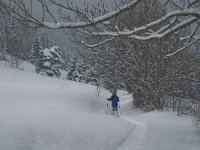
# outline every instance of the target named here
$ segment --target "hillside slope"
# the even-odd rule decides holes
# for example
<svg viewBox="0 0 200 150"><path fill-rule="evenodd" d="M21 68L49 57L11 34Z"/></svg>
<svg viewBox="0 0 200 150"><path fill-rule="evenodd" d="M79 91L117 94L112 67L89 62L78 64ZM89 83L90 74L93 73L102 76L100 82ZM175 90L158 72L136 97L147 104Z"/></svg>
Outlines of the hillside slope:
<svg viewBox="0 0 200 150"><path fill-rule="evenodd" d="M111 94L102 89L99 97L96 96L96 87L80 83L41 76L37 74L33 73L33 68L28 64L25 65L25 71L21 71L6 67L0 64L0 150L81 150L132 150L170 150L174 149L179 150L200 150L200 138L194 134L194 128L190 117L186 116L177 117L175 112L157 112L143 113L131 107L131 96L122 91L118 92L121 102L121 118L111 116L111 109L106 107L106 99ZM107 110L108 115L105 114Z"/></svg>
<svg viewBox="0 0 200 150"><path fill-rule="evenodd" d="M0 72L0 134L0 149L5 150L26 150L30 149L37 150L57 150L61 149L72 150L88 149L86 150L105 149L113 149L119 145L134 128L131 123L125 122L117 118L100 114L98 113L104 106L105 95L101 95L100 97L96 97L96 88L92 86L69 81L45 77L30 72L14 70L10 68L2 67L1 65Z"/></svg>

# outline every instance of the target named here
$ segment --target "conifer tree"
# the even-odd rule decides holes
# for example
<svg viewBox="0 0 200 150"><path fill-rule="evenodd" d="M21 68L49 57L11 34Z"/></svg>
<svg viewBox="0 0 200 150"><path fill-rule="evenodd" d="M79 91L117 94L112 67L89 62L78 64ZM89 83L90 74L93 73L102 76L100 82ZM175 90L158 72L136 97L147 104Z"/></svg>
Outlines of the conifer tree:
<svg viewBox="0 0 200 150"><path fill-rule="evenodd" d="M39 37L36 37L33 42L32 50L31 54L31 58L30 59L31 63L35 64L36 66L39 57L39 53L42 48L41 46L40 39Z"/></svg>
<svg viewBox="0 0 200 150"><path fill-rule="evenodd" d="M36 72L46 76L54 77L52 76L60 77L61 72L60 71L63 67L64 66L64 62L61 57L60 50L59 52L59 47L57 46L52 46L54 47L44 49L39 52L39 57L38 61L36 65Z"/></svg>
<svg viewBox="0 0 200 150"><path fill-rule="evenodd" d="M93 68L88 68L87 74L87 78L86 83L88 83L94 85L98 85L98 82L97 75L94 70Z"/></svg>
<svg viewBox="0 0 200 150"><path fill-rule="evenodd" d="M67 77L68 80L77 81L79 81L79 75L78 66L79 66L78 62L79 64L77 56L75 56L71 59L70 64L69 71Z"/></svg>

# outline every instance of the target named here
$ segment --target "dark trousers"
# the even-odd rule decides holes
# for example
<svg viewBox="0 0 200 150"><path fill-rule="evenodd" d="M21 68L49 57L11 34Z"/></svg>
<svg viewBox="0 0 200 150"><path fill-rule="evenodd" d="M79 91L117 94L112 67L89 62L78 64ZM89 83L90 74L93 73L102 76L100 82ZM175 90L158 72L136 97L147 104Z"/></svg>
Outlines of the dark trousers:
<svg viewBox="0 0 200 150"><path fill-rule="evenodd" d="M117 117L119 115L118 110L118 106L116 107L112 107L113 114L114 116L116 111L117 113Z"/></svg>

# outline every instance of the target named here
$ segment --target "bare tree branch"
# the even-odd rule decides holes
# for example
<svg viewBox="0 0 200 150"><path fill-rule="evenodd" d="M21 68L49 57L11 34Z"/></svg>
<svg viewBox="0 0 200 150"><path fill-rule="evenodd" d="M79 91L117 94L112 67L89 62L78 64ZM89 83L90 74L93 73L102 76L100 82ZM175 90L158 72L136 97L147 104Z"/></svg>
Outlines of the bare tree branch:
<svg viewBox="0 0 200 150"><path fill-rule="evenodd" d="M55 23L44 21L43 22L38 19L37 19L31 15L31 14L27 9L26 7L24 8L20 6L25 6L24 1L22 0L14 0L14 4L22 11L24 16L23 17L28 19L29 20L31 19L33 24L39 25L37 24L39 24L44 27L46 27L52 29L71 28L69 29L81 28L96 25L103 22L108 20L116 16L121 13L137 6L142 0L133 0L130 2L121 7L114 11L112 11L98 17L87 18L87 21L73 22L57 22ZM16 18L21 18L21 15L12 7L7 5L9 4L4 0L1 0L0 3L1 7L2 6L14 14ZM52 0L49 1L59 6L61 6L68 10L75 12L76 14L80 14L85 15L77 8L78 9L68 7L64 7L64 6L59 4ZM44 3L40 0L41 3L43 7L46 7Z"/></svg>
<svg viewBox="0 0 200 150"><path fill-rule="evenodd" d="M25 4L24 0L14 0L12 1L0 0L0 6L5 9L7 13L11 15L16 19L23 22L31 23L37 27L45 27L51 29L80 29L93 28L90 31L91 36L108 38L98 43L89 44L85 42L83 43L89 47L100 45L112 40L115 37L127 37L139 40L145 40L162 38L178 31L184 28L193 24L198 25L191 35L189 35L189 41L184 45L188 45L188 43L191 43L191 39L198 33L200 17L200 9L193 6L199 5L199 0L188 1L188 4L183 7L179 5L172 0L165 0L164 7L169 4L173 4L176 8L176 10L169 12L164 16L156 20L150 22L141 26L135 27L131 29L127 28L120 28L116 25L115 27L109 25L110 21L114 21L118 16L131 9L135 9L141 2L146 0L132 0L121 7L115 0L116 10L107 12L106 7L102 1L96 6L91 4L93 9L94 10L90 10L88 5L85 4L85 8L83 11L80 7L73 6L72 1L66 0L65 6L61 0L60 2L53 0L38 0L42 7L42 18L41 20L36 17L32 15L32 2L30 8ZM59 12L61 19L59 20L51 11L46 1L49 1L51 4L60 8ZM71 15L67 16L61 11L64 10L72 12L78 17L77 21L73 21L76 19L71 19ZM46 19L47 15L49 15L54 22L48 22ZM102 11L100 8L97 7L102 7Z"/></svg>
<svg viewBox="0 0 200 150"><path fill-rule="evenodd" d="M196 37L195 40L194 40L181 48L170 54L166 55L166 57L169 57L175 55L180 52L184 50L189 47L195 43L200 40L200 36L198 37Z"/></svg>

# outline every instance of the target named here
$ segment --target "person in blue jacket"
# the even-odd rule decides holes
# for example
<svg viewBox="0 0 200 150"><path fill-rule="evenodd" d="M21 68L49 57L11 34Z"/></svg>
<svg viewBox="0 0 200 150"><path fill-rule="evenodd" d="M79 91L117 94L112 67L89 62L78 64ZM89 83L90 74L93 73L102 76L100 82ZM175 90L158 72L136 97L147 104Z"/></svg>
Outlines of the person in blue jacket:
<svg viewBox="0 0 200 150"><path fill-rule="evenodd" d="M116 94L116 90L115 90L110 98L107 98L108 101L111 101L112 105L113 116L114 114L115 116L115 112L117 112L117 116L119 116L118 109L118 105L119 101L120 101L118 96Z"/></svg>

